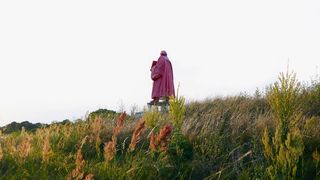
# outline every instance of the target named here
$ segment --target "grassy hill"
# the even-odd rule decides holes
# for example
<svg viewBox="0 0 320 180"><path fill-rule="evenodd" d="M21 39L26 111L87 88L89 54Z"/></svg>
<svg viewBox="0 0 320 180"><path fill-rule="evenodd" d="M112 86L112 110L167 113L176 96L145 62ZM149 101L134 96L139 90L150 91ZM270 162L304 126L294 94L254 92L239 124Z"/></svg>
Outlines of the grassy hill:
<svg viewBox="0 0 320 180"><path fill-rule="evenodd" d="M120 114L101 110L86 118L73 123L55 124L28 132L24 130L13 134L2 134L0 140L0 179L147 179L319 179L320 175L320 83L316 81L308 85L302 85L295 78L293 74L281 74L278 81L269 87L264 94L258 91L252 96L243 94L238 96L220 97L206 100L185 103L182 97L170 100L170 106L168 114L155 111L145 112L141 120L135 120L124 113Z"/></svg>

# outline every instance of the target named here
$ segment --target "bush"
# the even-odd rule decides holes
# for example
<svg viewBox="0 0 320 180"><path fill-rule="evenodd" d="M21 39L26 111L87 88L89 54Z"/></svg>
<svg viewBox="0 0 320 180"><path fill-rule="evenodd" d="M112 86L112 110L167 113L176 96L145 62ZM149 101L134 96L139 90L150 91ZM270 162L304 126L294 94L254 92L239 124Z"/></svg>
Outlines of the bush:
<svg viewBox="0 0 320 180"><path fill-rule="evenodd" d="M276 122L276 129L272 138L270 140L268 128L265 128L262 140L264 147L264 156L269 159L269 166L267 169L268 174L271 179L295 179L299 174L301 177L302 167L299 167L303 153L304 147L302 136L298 124L301 120L301 113L299 101L301 90L300 83L296 81L295 74L280 74L278 83L277 81L267 92L267 98L273 112L274 118Z"/></svg>

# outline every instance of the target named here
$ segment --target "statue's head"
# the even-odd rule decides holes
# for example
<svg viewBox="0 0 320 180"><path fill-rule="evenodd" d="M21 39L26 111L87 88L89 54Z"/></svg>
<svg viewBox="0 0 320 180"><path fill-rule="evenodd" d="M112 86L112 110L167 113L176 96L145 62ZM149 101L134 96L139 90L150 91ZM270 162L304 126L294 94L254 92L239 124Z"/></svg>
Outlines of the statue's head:
<svg viewBox="0 0 320 180"><path fill-rule="evenodd" d="M167 56L167 52L163 50L162 50L160 54L162 56Z"/></svg>

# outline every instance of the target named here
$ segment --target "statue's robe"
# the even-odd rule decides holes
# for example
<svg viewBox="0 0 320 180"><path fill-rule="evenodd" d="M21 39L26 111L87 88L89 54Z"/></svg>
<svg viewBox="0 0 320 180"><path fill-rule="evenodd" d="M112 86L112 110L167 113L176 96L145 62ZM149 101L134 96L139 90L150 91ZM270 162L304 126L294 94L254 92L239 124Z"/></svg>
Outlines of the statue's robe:
<svg viewBox="0 0 320 180"><path fill-rule="evenodd" d="M164 97L175 96L173 73L172 65L170 61L166 55L161 55L156 63L154 62L152 67L151 70L151 78L154 82L153 83L152 96L151 96L153 99L158 98Z"/></svg>

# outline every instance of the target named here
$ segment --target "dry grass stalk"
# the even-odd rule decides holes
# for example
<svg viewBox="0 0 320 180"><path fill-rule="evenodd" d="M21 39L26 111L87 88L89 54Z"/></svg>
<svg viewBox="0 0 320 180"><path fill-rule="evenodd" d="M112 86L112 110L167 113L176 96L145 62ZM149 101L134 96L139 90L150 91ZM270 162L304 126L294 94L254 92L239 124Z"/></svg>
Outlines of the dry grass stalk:
<svg viewBox="0 0 320 180"><path fill-rule="evenodd" d="M121 129L123 126L126 115L126 112L123 112L118 119L117 124L117 125L113 130L113 135L115 136L119 134L121 130Z"/></svg>
<svg viewBox="0 0 320 180"><path fill-rule="evenodd" d="M134 131L132 136L130 145L129 147L130 151L134 151L136 147L136 145L139 139L141 134L143 131L145 127L145 120L141 119L137 124Z"/></svg>
<svg viewBox="0 0 320 180"><path fill-rule="evenodd" d="M64 137L61 137L58 142L57 146L60 150L61 149L65 146L64 141Z"/></svg>
<svg viewBox="0 0 320 180"><path fill-rule="evenodd" d="M94 134L99 134L101 132L102 120L100 117L98 117L94 119L91 125L91 127L93 131Z"/></svg>
<svg viewBox="0 0 320 180"><path fill-rule="evenodd" d="M154 151L157 149L157 145L156 138L157 140L157 135L156 135L152 133L150 137L150 143L149 148Z"/></svg>
<svg viewBox="0 0 320 180"><path fill-rule="evenodd" d="M52 152L51 149L49 137L49 132L46 132L46 134L43 141L42 157L43 162L47 163L49 160L49 158Z"/></svg>
<svg viewBox="0 0 320 180"><path fill-rule="evenodd" d="M100 152L99 146L101 142L100 133L101 133L102 123L102 119L99 117L98 117L94 119L91 125L93 132L93 137L91 138L90 139L91 142L93 139L95 140L96 148L97 151Z"/></svg>
<svg viewBox="0 0 320 180"><path fill-rule="evenodd" d="M124 121L126 116L126 112L123 112L119 118L117 122L117 126L113 129L113 133L112 140L105 144L104 151L104 155L107 162L113 159L115 155L116 151L116 146L117 136L120 132L123 126Z"/></svg>
<svg viewBox="0 0 320 180"><path fill-rule="evenodd" d="M116 150L116 145L114 141L111 141L109 142L105 145L104 150L105 159L108 161L110 161L114 158Z"/></svg>
<svg viewBox="0 0 320 180"><path fill-rule="evenodd" d="M160 151L167 151L168 139L170 135L173 130L173 126L171 124L167 124L161 129L158 135L156 135L152 134L150 138L150 143L149 148L152 150L156 150L160 145Z"/></svg>
<svg viewBox="0 0 320 180"><path fill-rule="evenodd" d="M84 175L83 169L85 165L85 160L84 160L82 155L81 150L86 141L88 137L89 136L86 136L82 139L81 144L76 154L76 160L75 165L76 163L76 168L72 171L71 176L71 178L69 174L69 179L73 178L78 179L83 179Z"/></svg>
<svg viewBox="0 0 320 180"><path fill-rule="evenodd" d="M165 127L161 129L159 134L158 137L158 141L160 145L160 149L161 151L165 151L167 150L168 140L169 137L173 129L173 126L171 124L167 124L169 125L163 126Z"/></svg>

